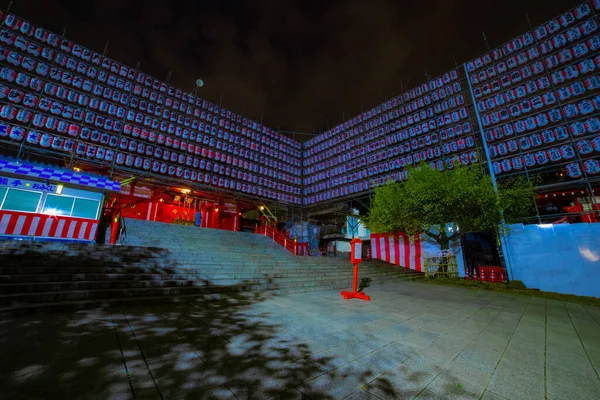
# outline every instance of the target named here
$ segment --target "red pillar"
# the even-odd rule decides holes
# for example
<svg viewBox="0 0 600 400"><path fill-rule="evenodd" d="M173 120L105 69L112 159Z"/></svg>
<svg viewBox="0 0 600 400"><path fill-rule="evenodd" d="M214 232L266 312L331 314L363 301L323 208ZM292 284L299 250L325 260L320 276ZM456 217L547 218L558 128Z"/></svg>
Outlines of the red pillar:
<svg viewBox="0 0 600 400"><path fill-rule="evenodd" d="M240 215L238 207L236 207L236 211L234 216L233 225L233 231L239 231L240 229L239 227Z"/></svg>
<svg viewBox="0 0 600 400"><path fill-rule="evenodd" d="M111 231L110 238L110 244L116 244L118 234L119 222L119 217L115 215L115 216L112 217Z"/></svg>
<svg viewBox="0 0 600 400"><path fill-rule="evenodd" d="M220 224L219 223L219 213L218 208L214 208L212 212L212 220L211 227L214 228L219 228Z"/></svg>

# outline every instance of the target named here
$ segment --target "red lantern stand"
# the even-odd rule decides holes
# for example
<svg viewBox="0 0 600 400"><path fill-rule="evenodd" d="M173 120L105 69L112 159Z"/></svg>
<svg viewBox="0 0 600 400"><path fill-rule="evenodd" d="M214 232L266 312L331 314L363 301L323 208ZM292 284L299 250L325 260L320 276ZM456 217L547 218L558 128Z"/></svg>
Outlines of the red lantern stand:
<svg viewBox="0 0 600 400"><path fill-rule="evenodd" d="M355 238L350 242L351 246L351 253L350 260L354 265L354 269L353 292L341 291L341 295L346 299L358 298L367 301L371 299L366 293L362 292L358 292L358 267L362 260L362 242L359 238Z"/></svg>

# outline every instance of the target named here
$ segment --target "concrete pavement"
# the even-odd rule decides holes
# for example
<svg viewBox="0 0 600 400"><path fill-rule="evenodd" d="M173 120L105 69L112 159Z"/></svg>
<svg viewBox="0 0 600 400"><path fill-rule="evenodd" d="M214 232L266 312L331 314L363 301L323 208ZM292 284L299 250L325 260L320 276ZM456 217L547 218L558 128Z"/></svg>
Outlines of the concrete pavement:
<svg viewBox="0 0 600 400"><path fill-rule="evenodd" d="M72 313L36 314L19 317L4 317L0 322L0 381L3 399L268 399L411 399L596 399L600 397L600 308L519 295L413 282L406 282L366 288L373 301L343 300L337 290L266 298L238 297L220 301L202 301L88 310Z"/></svg>

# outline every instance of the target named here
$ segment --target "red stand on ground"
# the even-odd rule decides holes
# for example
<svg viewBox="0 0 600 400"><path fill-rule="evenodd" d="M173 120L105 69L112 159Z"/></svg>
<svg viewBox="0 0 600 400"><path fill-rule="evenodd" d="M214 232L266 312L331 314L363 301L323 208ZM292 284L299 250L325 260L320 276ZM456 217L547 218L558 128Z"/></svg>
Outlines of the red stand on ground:
<svg viewBox="0 0 600 400"><path fill-rule="evenodd" d="M358 292L358 263L354 263L354 270L353 291L351 292L345 291L341 291L341 295L345 298L343 299L348 299L357 298L363 300L368 301L371 299L370 298L366 293L362 292Z"/></svg>

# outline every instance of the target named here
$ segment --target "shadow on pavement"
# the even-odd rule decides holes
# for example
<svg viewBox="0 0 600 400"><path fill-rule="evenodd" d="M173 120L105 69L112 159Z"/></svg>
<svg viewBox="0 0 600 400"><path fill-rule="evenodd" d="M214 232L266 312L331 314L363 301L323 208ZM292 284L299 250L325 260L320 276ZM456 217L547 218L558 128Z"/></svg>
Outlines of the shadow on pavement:
<svg viewBox="0 0 600 400"><path fill-rule="evenodd" d="M314 388L309 380L327 374L333 383L339 379L349 379L366 384L377 376L367 367L354 371L330 366L333 359L314 355L307 344L277 341L279 326L267 323L264 314L268 309L252 309L264 299L259 295L252 297L235 294L223 300L200 300L170 304L93 309L70 313L30 315L0 320L0 379L3 399L96 399L161 398L165 399L188 398L200 399L221 398L262 399L271 397L325 399L333 398L325 387ZM395 398L393 387L383 380L376 382L386 388L386 392Z"/></svg>

